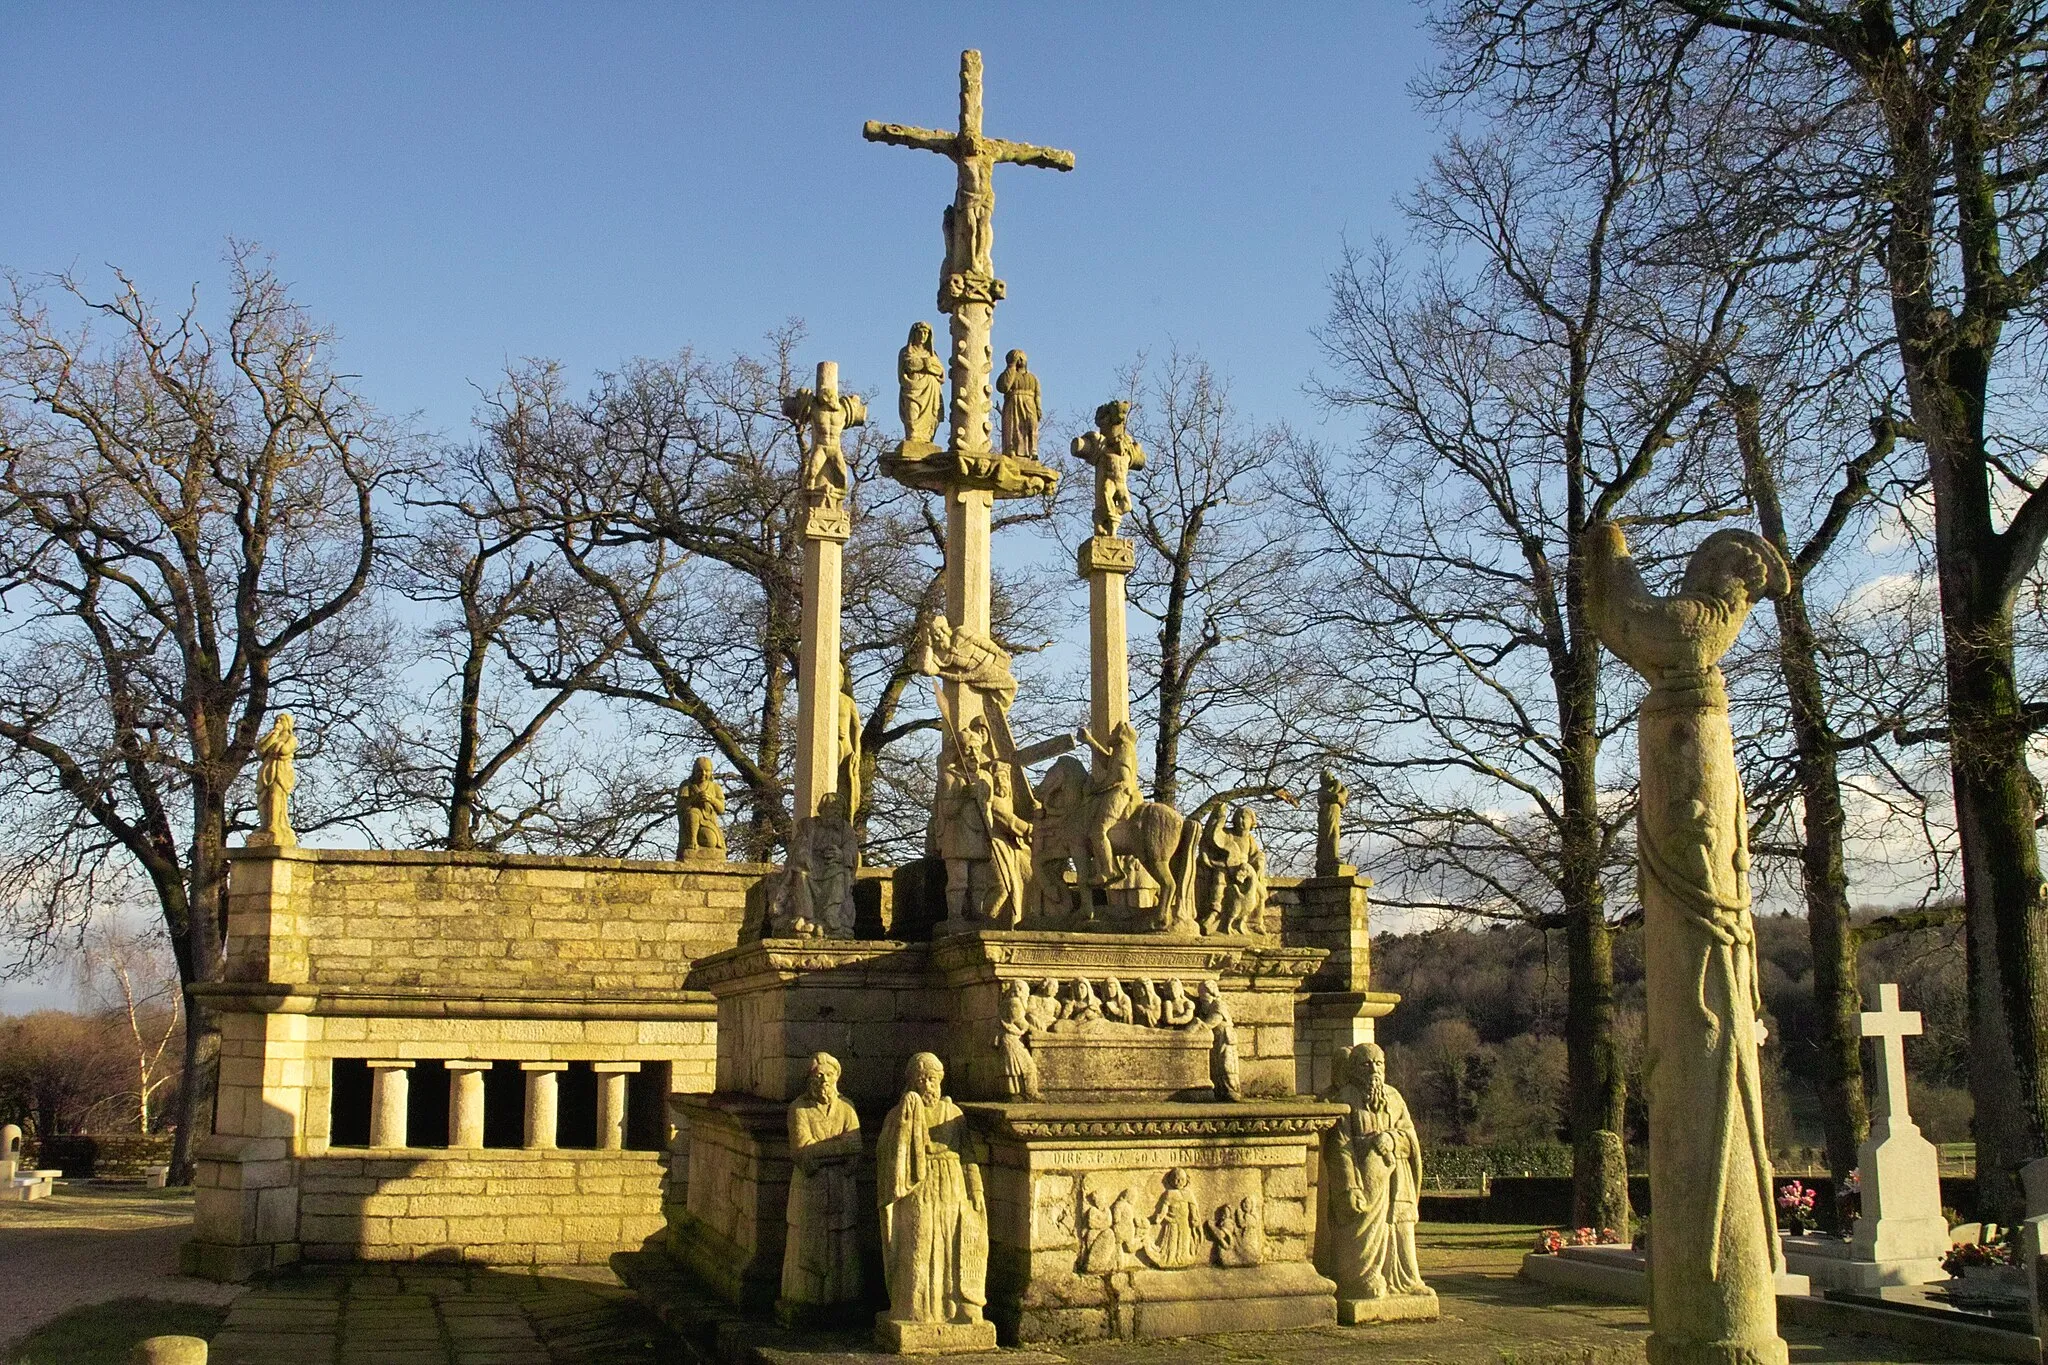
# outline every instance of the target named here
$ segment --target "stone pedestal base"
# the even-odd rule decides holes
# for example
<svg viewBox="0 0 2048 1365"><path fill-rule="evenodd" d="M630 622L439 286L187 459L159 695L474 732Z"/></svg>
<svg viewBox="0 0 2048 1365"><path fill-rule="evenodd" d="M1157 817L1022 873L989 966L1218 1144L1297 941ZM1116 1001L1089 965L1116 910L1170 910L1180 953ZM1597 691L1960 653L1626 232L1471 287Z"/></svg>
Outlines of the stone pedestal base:
<svg viewBox="0 0 2048 1365"><path fill-rule="evenodd" d="M998 1346L995 1325L985 1320L971 1323L915 1323L899 1322L882 1313L875 1318L875 1341L881 1351L900 1354L953 1354L994 1351Z"/></svg>
<svg viewBox="0 0 2048 1365"><path fill-rule="evenodd" d="M682 1208L665 1201L668 1253L728 1301L750 1311L765 1311L779 1298L790 1170L785 1106L741 1095L673 1096L670 1107L687 1127L687 1203Z"/></svg>
<svg viewBox="0 0 2048 1365"><path fill-rule="evenodd" d="M183 1273L224 1281L242 1281L253 1275L300 1259L298 1231L299 1197L295 1164L288 1139L239 1137L213 1135L196 1143L194 1238L180 1250Z"/></svg>
<svg viewBox="0 0 2048 1365"><path fill-rule="evenodd" d="M1439 1317L1439 1301L1435 1291L1426 1289L1419 1293L1385 1296L1378 1298L1337 1298L1337 1323L1348 1326L1411 1321L1436 1321Z"/></svg>
<svg viewBox="0 0 2048 1365"><path fill-rule="evenodd" d="M1839 1239L1808 1236L1783 1238L1784 1253L1788 1270L1804 1276L1823 1289L1849 1289L1862 1290L1935 1283L1949 1278L1937 1257L1904 1257L1884 1259L1859 1259L1852 1244Z"/></svg>
<svg viewBox="0 0 2048 1365"><path fill-rule="evenodd" d="M1336 1319L1335 1286L1311 1266L1307 1171L1320 1132L1343 1113L1340 1107L1295 1099L1280 1102L1111 1104L970 1104L965 1106L991 1143L992 1158L985 1172L990 1225L989 1314L1014 1342L1172 1337L1329 1324Z"/></svg>

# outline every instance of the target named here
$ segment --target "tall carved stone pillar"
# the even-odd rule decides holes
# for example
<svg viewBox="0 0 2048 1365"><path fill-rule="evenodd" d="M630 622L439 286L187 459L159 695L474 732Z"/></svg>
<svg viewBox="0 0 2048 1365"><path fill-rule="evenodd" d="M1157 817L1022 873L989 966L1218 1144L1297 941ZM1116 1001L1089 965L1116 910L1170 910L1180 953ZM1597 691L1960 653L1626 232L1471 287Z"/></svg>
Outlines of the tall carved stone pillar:
<svg viewBox="0 0 2048 1365"><path fill-rule="evenodd" d="M416 1064L409 1060L374 1060L367 1062L372 1078L370 1145L374 1148L396 1148L406 1146L409 1103L409 1072Z"/></svg>
<svg viewBox="0 0 2048 1365"><path fill-rule="evenodd" d="M599 1147L608 1150L622 1149L624 1143L627 1106L627 1074L641 1070L640 1062L598 1062L593 1066L598 1082L598 1103L597 1126Z"/></svg>
<svg viewBox="0 0 2048 1365"><path fill-rule="evenodd" d="M1135 564L1135 547L1130 540L1116 536L1097 535L1082 544L1077 556L1077 574L1089 584L1091 691L1090 730L1106 740L1116 725L1129 720L1129 684L1126 581Z"/></svg>
<svg viewBox="0 0 2048 1365"><path fill-rule="evenodd" d="M1648 1080L1652 1206L1648 1358L1652 1365L1783 1365L1788 1350L1777 1329L1775 1276L1783 1270L1761 1096L1758 1017L1762 1008L1751 905L1745 800L1735 763L1725 687L1718 661L1735 641L1753 604L1787 590L1790 571L1774 547L1751 533L1728 530L1713 533L1689 559L1679 593L1660 597L1644 588L1619 527L1601 521L1588 528L1581 546L1590 617L1603 643L1650 683L1639 718L1638 881L1644 916L1647 1045L1656 1062Z"/></svg>
<svg viewBox="0 0 2048 1365"><path fill-rule="evenodd" d="M530 1062L520 1064L525 1077L524 1146L529 1149L551 1149L556 1147L559 1110L558 1074L567 1069L567 1062Z"/></svg>
<svg viewBox="0 0 2048 1365"><path fill-rule="evenodd" d="M795 820L802 821L816 815L821 798L835 790L838 760L837 708L840 688L842 553L851 528L841 491L821 484L804 513L801 527L804 549L798 713L795 761ZM827 360L818 364L814 405L830 404L839 412L838 365Z"/></svg>
<svg viewBox="0 0 2048 1365"><path fill-rule="evenodd" d="M483 1074L490 1066L490 1062L477 1060L451 1060L445 1064L449 1075L450 1096L449 1147L454 1148L481 1148L484 1144L484 1102L485 1090Z"/></svg>
<svg viewBox="0 0 2048 1365"><path fill-rule="evenodd" d="M993 494L987 489L962 487L948 490L945 497L947 512L947 545L944 578L948 622L957 630L965 630L986 638L991 624L991 538ZM983 710L982 697L973 689L951 680L943 683L956 728L966 728Z"/></svg>

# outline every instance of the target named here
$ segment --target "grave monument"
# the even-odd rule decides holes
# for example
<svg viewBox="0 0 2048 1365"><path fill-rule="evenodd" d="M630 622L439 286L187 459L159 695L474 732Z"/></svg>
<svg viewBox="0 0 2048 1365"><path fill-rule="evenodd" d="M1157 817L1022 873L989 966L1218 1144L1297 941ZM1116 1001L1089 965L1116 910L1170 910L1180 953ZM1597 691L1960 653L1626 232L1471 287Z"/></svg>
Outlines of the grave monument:
<svg viewBox="0 0 2048 1365"><path fill-rule="evenodd" d="M1786 1239L1785 1252L1789 1266L1829 1289L1863 1289L1931 1283L1948 1278L1941 1261L1950 1246L1950 1229L1942 1211L1937 1150L1914 1123L1909 1112L1903 1039L1922 1033L1922 1015L1901 1009L1897 984L1879 985L1879 1009L1860 1014L1862 1036L1876 1041L1878 1086L1869 1135L1858 1150L1862 1205L1848 1242L1812 1236Z"/></svg>

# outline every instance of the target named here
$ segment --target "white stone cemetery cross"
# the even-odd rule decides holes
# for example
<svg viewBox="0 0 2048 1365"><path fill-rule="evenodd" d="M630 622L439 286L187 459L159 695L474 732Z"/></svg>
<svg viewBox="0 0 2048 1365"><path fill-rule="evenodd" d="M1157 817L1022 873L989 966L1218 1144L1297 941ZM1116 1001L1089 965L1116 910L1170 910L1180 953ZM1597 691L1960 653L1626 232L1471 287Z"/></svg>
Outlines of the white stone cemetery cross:
<svg viewBox="0 0 2048 1365"><path fill-rule="evenodd" d="M1924 1283L1944 1276L1939 1264L1949 1245L1947 1220L1942 1216L1937 1153L1912 1121L1909 1110L1903 1040L1924 1032L1921 1013L1901 1009L1897 984L1884 982L1879 988L1879 1009L1860 1014L1861 1035L1880 1041L1881 1066L1877 1105L1868 1138L1859 1150L1862 1207L1852 1238L1852 1257L1857 1261L1878 1263L1877 1282L1888 1284Z"/></svg>
<svg viewBox="0 0 2048 1365"><path fill-rule="evenodd" d="M1920 1036L1923 1032L1923 1017L1919 1012L1901 1010L1898 987L1895 983L1882 983L1879 988L1879 1010L1860 1013L1860 1029L1862 1037L1879 1039L1882 1064L1878 1096L1878 1116L1910 1122L1903 1041L1907 1036Z"/></svg>

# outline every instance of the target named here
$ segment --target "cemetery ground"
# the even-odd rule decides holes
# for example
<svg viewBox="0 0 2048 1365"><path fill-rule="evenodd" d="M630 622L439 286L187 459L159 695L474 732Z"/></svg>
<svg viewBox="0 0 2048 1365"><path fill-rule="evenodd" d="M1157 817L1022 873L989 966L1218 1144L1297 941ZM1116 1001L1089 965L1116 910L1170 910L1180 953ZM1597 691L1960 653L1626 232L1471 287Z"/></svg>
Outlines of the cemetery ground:
<svg viewBox="0 0 2048 1365"><path fill-rule="evenodd" d="M132 1343L152 1334L183 1333L210 1337L213 1365L561 1365L651 1365L693 1361L603 1269L567 1268L534 1272L420 1263L301 1268L250 1286L219 1285L176 1274L176 1247L190 1233L191 1193L64 1184L49 1200L0 1207L0 1350L11 1365L121 1365ZM1572 1297L1516 1278L1516 1270L1537 1229L1518 1225L1423 1224L1424 1272L1443 1297L1443 1322L1232 1335L1176 1341L1118 1342L1002 1353L1012 1365L1305 1365L1309 1362L1471 1362L1475 1365L1617 1365L1641 1361L1648 1330L1640 1307ZM1787 1328L1793 1362L1838 1365L1930 1359L1891 1343ZM815 1338L807 1345L771 1338L757 1358L775 1365L843 1365L866 1341L850 1336Z"/></svg>

